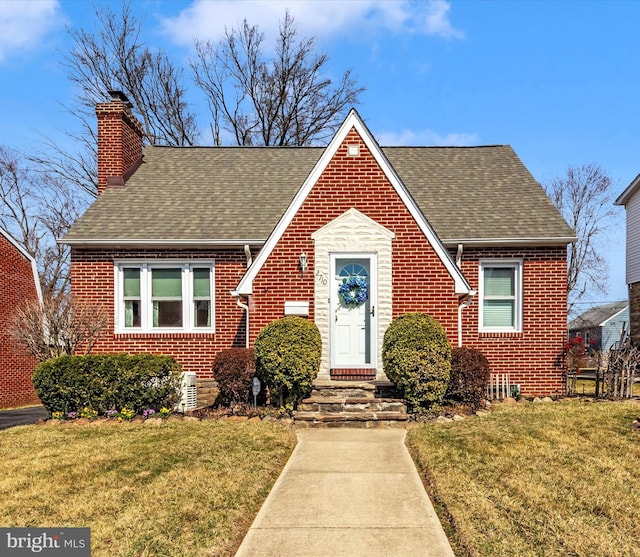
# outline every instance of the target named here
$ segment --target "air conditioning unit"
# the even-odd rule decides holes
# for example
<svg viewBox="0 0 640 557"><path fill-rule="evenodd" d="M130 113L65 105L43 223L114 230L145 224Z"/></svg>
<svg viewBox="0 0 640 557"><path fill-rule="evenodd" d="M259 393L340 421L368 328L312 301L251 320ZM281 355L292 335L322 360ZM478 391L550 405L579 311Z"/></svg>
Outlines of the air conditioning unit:
<svg viewBox="0 0 640 557"><path fill-rule="evenodd" d="M181 386L181 394L180 401L177 408L177 412L184 412L192 410L197 407L197 391L196 372L184 372L183 374Z"/></svg>

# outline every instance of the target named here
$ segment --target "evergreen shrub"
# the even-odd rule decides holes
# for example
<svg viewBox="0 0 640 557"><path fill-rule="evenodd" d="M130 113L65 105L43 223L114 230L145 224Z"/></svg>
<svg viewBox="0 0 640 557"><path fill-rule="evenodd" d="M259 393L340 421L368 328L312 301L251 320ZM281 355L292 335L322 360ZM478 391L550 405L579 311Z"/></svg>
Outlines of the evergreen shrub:
<svg viewBox="0 0 640 557"><path fill-rule="evenodd" d="M390 324L384 336L382 357L385 372L388 378L395 383L397 389L408 404L412 411L417 412L427 410L441 403L445 394L450 375L451 363L451 346L443 328L435 319L425 313L407 313L399 317Z"/></svg>
<svg viewBox="0 0 640 557"><path fill-rule="evenodd" d="M80 412L86 408L96 411L101 415L110 410L133 409L137 414L149 408L158 411L165 406L171 408L178 402L182 372L181 367L172 357L146 354L135 355L117 354L76 356L68 355L50 359L40 363L36 368L33 375L33 381L36 392L50 415L54 412L62 412L66 415L71 412Z"/></svg>
<svg viewBox="0 0 640 557"><path fill-rule="evenodd" d="M269 323L260 331L254 345L257 375L270 389L272 398L277 397L281 406L285 404L295 407L298 402L310 394L313 381L319 372L321 353L321 338L317 326L310 320L294 316L288 316Z"/></svg>

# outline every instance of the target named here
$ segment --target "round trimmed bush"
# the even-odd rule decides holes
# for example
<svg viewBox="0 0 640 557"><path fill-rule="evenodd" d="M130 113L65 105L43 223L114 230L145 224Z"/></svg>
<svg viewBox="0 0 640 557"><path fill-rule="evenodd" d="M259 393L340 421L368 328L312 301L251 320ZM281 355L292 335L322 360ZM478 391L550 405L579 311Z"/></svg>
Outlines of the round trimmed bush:
<svg viewBox="0 0 640 557"><path fill-rule="evenodd" d="M319 372L321 352L321 338L317 326L310 320L294 316L288 316L272 322L263 328L256 339L254 347L257 374L269 388L273 396L277 396L281 406L286 403L296 406L298 402L310 394L313 381Z"/></svg>
<svg viewBox="0 0 640 557"><path fill-rule="evenodd" d="M448 402L470 405L474 410L479 408L485 397L490 373L488 360L481 351L471 348L457 347L452 350L451 375L445 398Z"/></svg>
<svg viewBox="0 0 640 557"><path fill-rule="evenodd" d="M418 412L429 408L442 402L449 382L451 365L451 346L443 328L435 319L423 313L409 313L401 316L391 323L384 335L382 358L385 372L388 378L395 383L397 389L413 411Z"/></svg>
<svg viewBox="0 0 640 557"><path fill-rule="evenodd" d="M252 380L255 374L254 350L244 348L234 348L220 351L216 356L213 365L213 373L219 388L219 393L215 404L222 406L233 406L250 400Z"/></svg>

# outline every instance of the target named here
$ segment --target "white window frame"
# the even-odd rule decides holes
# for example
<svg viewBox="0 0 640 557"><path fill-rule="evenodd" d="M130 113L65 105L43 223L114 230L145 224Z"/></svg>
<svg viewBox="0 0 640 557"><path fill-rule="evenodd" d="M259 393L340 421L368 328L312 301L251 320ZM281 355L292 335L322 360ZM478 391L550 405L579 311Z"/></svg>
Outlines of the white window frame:
<svg viewBox="0 0 640 557"><path fill-rule="evenodd" d="M213 261L191 261L187 262L180 260L170 261L129 261L123 260L115 262L114 269L115 284L114 289L114 328L116 333L125 334L135 333L154 334L198 333L209 334L215 331L215 266ZM180 268L182 281L182 327L153 327L153 308L151 292L152 270L160 268ZM208 268L210 272L210 301L211 327L194 327L194 320L195 316L193 284L193 268ZM124 274L124 268L140 268L140 283L141 327L125 327Z"/></svg>
<svg viewBox="0 0 640 557"><path fill-rule="evenodd" d="M518 333L523 332L523 260L519 259L511 260L481 260L479 266L479 315L478 328L479 332L495 332ZM484 290L484 272L486 268L507 268L514 269L514 296L506 299L514 299L514 324L509 327L494 327L484 326L484 303L485 299Z"/></svg>

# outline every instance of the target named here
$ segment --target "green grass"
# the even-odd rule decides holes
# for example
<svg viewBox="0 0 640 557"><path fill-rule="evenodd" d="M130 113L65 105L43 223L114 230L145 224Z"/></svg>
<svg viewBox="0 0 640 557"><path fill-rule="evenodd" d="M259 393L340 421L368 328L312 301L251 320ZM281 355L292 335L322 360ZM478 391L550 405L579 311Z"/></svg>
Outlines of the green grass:
<svg viewBox="0 0 640 557"><path fill-rule="evenodd" d="M0 478L0 523L6 527L91 527L92 556L215 556L233 555L295 445L295 435L291 429L274 422L208 421L168 421L155 426L140 424L98 422L90 425L33 426L19 427L0 432L0 450L3 474Z"/></svg>
<svg viewBox="0 0 640 557"><path fill-rule="evenodd" d="M631 422L640 416L640 405L632 402L621 403L565 401L553 404L536 404L500 405L488 416L445 424L422 424L409 432L407 442L452 541L457 555L488 556L554 556L615 557L640 555L640 479L640 434L631 431Z"/></svg>

